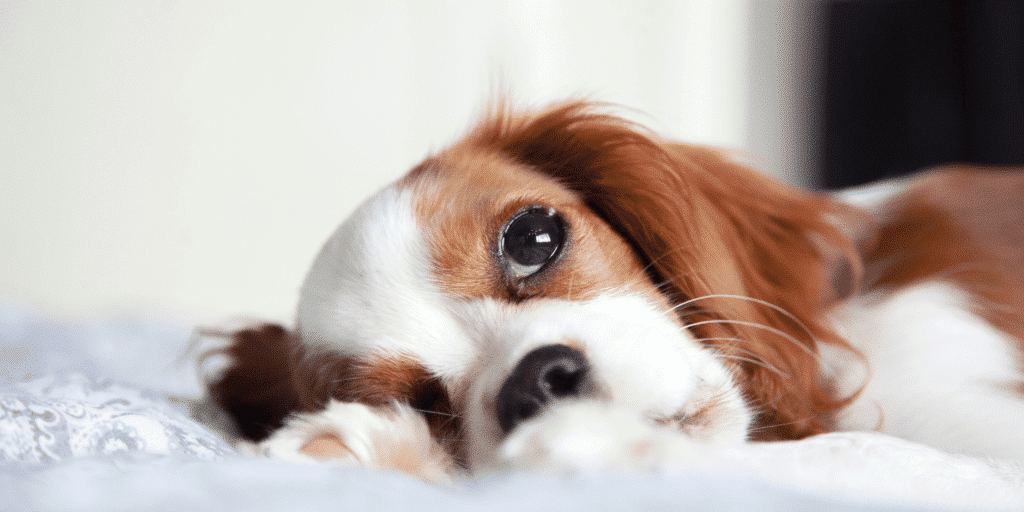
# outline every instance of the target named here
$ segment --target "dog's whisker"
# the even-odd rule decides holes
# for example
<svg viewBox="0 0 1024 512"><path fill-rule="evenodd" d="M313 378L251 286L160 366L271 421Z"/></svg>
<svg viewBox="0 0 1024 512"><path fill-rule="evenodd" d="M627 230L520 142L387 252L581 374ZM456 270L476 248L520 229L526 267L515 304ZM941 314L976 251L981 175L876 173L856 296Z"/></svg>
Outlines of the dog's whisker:
<svg viewBox="0 0 1024 512"><path fill-rule="evenodd" d="M739 344L751 344L751 341L736 337L710 337L708 338L700 338L696 340L697 342L712 341L723 341L730 342L728 341L739 342L735 344L731 343L712 347L720 351L726 349L733 351L738 351L753 357L761 359L760 355L752 351L740 347Z"/></svg>
<svg viewBox="0 0 1024 512"><path fill-rule="evenodd" d="M712 315L718 312L707 309L695 309L697 310L688 311L682 316L687 317L699 315ZM674 309L673 307L673 310L669 310L671 313Z"/></svg>
<svg viewBox="0 0 1024 512"><path fill-rule="evenodd" d="M460 419L463 418L459 415L450 413L446 413L438 411L434 411L410 407L413 410L425 414L432 414L436 415L449 417L455 419Z"/></svg>
<svg viewBox="0 0 1024 512"><path fill-rule="evenodd" d="M740 347L735 344L728 344L720 347L714 347L716 356L726 359L744 361L769 370L786 379L790 379L791 375L764 360L760 355ZM744 343L749 343L745 340L734 337L721 337L717 338L702 338L697 340L698 342L709 341L732 341ZM739 352L749 357L738 356L733 354L724 353L725 350Z"/></svg>
<svg viewBox="0 0 1024 512"><path fill-rule="evenodd" d="M810 355L816 360L820 360L819 354L811 348L801 342L794 336L779 329L758 323L739 320L717 319L707 320L685 325L688 329L704 325L721 324L735 324L762 330L773 333L786 340ZM748 340L737 339L746 343L752 343Z"/></svg>
<svg viewBox="0 0 1024 512"><path fill-rule="evenodd" d="M352 382L360 381L360 377L352 376L337 376L329 380L331 386L336 386L340 384L346 384Z"/></svg>
<svg viewBox="0 0 1024 512"><path fill-rule="evenodd" d="M780 427L802 423L806 422L814 419L814 417L805 417L803 418L783 423L776 423L762 426L758 427L751 427L748 431L748 433L754 433L772 429Z"/></svg>
<svg viewBox="0 0 1024 512"><path fill-rule="evenodd" d="M791 375L779 369L774 366L759 360L742 356L734 355L719 354L718 356L723 359L747 362L766 369L786 379L790 379Z"/></svg>
<svg viewBox="0 0 1024 512"><path fill-rule="evenodd" d="M693 298L674 306L673 310L677 308L686 307L693 303L703 300L721 298L741 300L761 305L769 308L783 315L796 324L806 333L813 338L813 335L804 322L788 311L781 307L770 302L755 298L743 295L729 294L710 294L699 297Z"/></svg>
<svg viewBox="0 0 1024 512"><path fill-rule="evenodd" d="M646 273L658 263L662 260L674 254L674 253L681 252L683 248L672 248L674 249L664 251L656 257L651 259L649 263L642 269Z"/></svg>

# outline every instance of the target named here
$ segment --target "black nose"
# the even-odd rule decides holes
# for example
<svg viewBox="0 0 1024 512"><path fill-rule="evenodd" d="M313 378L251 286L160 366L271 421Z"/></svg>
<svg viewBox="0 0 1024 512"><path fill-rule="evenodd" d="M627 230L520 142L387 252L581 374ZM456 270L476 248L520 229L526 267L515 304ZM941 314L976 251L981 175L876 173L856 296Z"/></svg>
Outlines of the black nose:
<svg viewBox="0 0 1024 512"><path fill-rule="evenodd" d="M497 396L496 403L497 420L506 435L522 422L538 414L552 402L563 399L584 396L591 392L592 386L588 374L589 369L585 358L580 351L565 345L557 344L540 347L533 350L523 357L502 386Z"/></svg>

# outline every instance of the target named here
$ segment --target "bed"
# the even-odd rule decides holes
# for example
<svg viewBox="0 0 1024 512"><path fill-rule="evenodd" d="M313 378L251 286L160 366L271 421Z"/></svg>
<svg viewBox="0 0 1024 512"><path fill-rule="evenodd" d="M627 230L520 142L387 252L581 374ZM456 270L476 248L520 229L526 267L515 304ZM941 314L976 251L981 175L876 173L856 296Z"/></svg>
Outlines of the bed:
<svg viewBox="0 0 1024 512"><path fill-rule="evenodd" d="M811 488L792 488L751 478L699 474L555 478L529 474L513 474L449 486L434 486L403 475L361 469L252 459L242 456L212 431L191 419L173 397L195 397L201 392L192 359L182 357L194 327L166 315L110 316L75 322L49 317L11 300L0 302L0 510L80 511L159 510L445 510L667 510L808 511L931 510L900 503L874 501L859 495L840 496Z"/></svg>

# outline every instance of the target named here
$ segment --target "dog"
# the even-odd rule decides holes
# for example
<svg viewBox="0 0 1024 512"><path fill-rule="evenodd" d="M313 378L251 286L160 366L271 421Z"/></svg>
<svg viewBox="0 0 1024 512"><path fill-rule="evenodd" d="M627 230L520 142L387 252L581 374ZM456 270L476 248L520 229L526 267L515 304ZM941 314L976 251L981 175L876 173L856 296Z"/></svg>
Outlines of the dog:
<svg viewBox="0 0 1024 512"><path fill-rule="evenodd" d="M398 470L435 482L519 468L563 470L666 470L738 463L755 472L786 473L786 446L844 447L866 459L879 445L920 458L943 456L963 470L991 474L990 487L1017 480L1001 466L963 456L1024 460L1024 387L1020 367L1024 318L1024 175L1014 172L953 165L876 186L830 194L804 191L770 180L722 150L672 142L616 115L605 106L576 100L533 112L518 112L499 101L464 138L430 157L359 207L325 243L302 285L294 327L259 325L234 332L222 352L228 363L208 377L209 400L226 412L245 450L258 455ZM863 462L862 474L878 474L877 462ZM943 475L932 486L948 491Z"/></svg>

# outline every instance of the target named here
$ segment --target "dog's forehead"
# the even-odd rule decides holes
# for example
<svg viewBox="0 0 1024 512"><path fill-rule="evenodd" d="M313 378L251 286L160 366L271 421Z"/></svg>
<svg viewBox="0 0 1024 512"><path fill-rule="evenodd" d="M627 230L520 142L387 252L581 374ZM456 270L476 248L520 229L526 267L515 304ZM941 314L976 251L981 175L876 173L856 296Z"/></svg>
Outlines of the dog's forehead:
<svg viewBox="0 0 1024 512"><path fill-rule="evenodd" d="M314 261L301 290L297 314L299 334L312 345L354 356L382 353L421 359L428 357L443 361L459 359L464 348L458 344L458 327L444 309L444 300L432 283L428 251L415 217L413 191L404 184L395 184L386 188L361 205L329 238Z"/></svg>
<svg viewBox="0 0 1024 512"><path fill-rule="evenodd" d="M427 160L401 182L413 192L415 221L428 238L434 257L451 248L444 245L463 245L458 251L466 253L484 254L493 247L486 247L458 244L469 237L478 243L494 242L487 235L495 235L503 223L518 210L526 206L543 206L558 209L583 208L577 195L553 179L528 166L513 162L498 153L451 150L437 157ZM442 256L436 264L443 267L450 267Z"/></svg>

